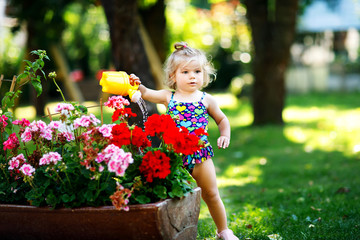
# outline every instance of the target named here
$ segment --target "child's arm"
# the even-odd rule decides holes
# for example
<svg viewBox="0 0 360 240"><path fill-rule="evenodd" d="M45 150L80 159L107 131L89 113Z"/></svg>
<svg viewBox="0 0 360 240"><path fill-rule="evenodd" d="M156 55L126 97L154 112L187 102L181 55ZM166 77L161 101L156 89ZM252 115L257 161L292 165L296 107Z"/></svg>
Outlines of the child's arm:
<svg viewBox="0 0 360 240"><path fill-rule="evenodd" d="M230 142L230 137L231 133L229 120L226 116L221 110L216 101L214 97L208 94L206 94L206 98L205 99L207 103L207 110L209 114L215 121L218 126L220 134L220 136L217 141L217 144L219 148L226 148L229 146Z"/></svg>
<svg viewBox="0 0 360 240"><path fill-rule="evenodd" d="M143 99L154 103L160 103L165 105L166 107L171 97L171 92L168 90L156 90L150 89L141 84L141 82L139 78L135 75L134 74L130 74L130 79L129 77L130 83L132 85L136 84L140 85L139 88L140 91Z"/></svg>

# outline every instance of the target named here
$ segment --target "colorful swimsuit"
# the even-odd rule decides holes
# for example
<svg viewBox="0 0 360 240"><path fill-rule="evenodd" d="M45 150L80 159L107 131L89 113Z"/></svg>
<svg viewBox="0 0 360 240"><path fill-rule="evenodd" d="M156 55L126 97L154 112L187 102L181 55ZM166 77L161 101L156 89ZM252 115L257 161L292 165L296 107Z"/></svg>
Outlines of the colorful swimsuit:
<svg viewBox="0 0 360 240"><path fill-rule="evenodd" d="M202 127L206 132L208 128L208 120L209 116L206 108L202 101L205 95L205 91L203 94L199 102L179 102L174 100L174 91L168 104L167 112L170 116L176 119L176 123L178 127L185 127L191 132ZM201 163L210 158L214 156L213 149L208 140L206 135L202 135L201 140L205 143L203 148L202 148L194 154L190 155L184 156L183 161L184 167L191 172L194 167L196 163Z"/></svg>

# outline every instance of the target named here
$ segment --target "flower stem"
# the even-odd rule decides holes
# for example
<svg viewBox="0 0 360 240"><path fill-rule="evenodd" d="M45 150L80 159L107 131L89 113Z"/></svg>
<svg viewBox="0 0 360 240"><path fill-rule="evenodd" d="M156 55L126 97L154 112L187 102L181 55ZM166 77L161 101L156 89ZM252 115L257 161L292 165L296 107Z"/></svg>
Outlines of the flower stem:
<svg viewBox="0 0 360 240"><path fill-rule="evenodd" d="M68 181L71 189L73 189L71 182L66 171L65 172L66 178Z"/></svg>
<svg viewBox="0 0 360 240"><path fill-rule="evenodd" d="M7 179L7 182L10 183L5 171L5 170L2 166L1 168L2 170L6 179Z"/></svg>
<svg viewBox="0 0 360 240"><path fill-rule="evenodd" d="M55 80L55 78L53 78L53 81L57 88L57 91L60 92L61 95L64 102L66 102L65 98L62 91L58 85Z"/></svg>
<svg viewBox="0 0 360 240"><path fill-rule="evenodd" d="M61 183L65 185L64 181L63 181L57 171L56 170L54 171L57 176L58 180L59 179Z"/></svg>

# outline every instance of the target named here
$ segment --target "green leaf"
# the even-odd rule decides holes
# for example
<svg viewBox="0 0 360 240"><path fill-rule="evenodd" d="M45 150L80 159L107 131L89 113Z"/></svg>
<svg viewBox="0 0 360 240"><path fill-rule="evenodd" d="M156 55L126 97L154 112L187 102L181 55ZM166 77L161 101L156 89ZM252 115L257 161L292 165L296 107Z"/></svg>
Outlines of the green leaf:
<svg viewBox="0 0 360 240"><path fill-rule="evenodd" d="M171 192L172 197L182 197L184 194L181 186L177 183L176 183L172 186L172 190L173 191L169 192L169 196Z"/></svg>
<svg viewBox="0 0 360 240"><path fill-rule="evenodd" d="M38 63L39 68L41 68L41 70L44 66L44 61L41 59L37 59L39 60L36 60L37 65Z"/></svg>
<svg viewBox="0 0 360 240"><path fill-rule="evenodd" d="M46 198L46 202L48 205L53 207L54 208L55 208L59 200L57 198L53 193L51 193L47 195Z"/></svg>
<svg viewBox="0 0 360 240"><path fill-rule="evenodd" d="M154 194L156 194L160 199L164 199L167 198L167 191L165 186L157 185L156 185L153 190Z"/></svg>
<svg viewBox="0 0 360 240"><path fill-rule="evenodd" d="M18 83L20 80L25 78L28 77L29 73L27 72L25 72L23 73L19 75L18 74L17 81Z"/></svg>
<svg viewBox="0 0 360 240"><path fill-rule="evenodd" d="M42 69L41 72L45 80L46 80L46 76L44 71Z"/></svg>
<svg viewBox="0 0 360 240"><path fill-rule="evenodd" d="M105 183L102 183L100 187L100 191L102 191L108 188L109 184L107 182L103 182Z"/></svg>
<svg viewBox="0 0 360 240"><path fill-rule="evenodd" d="M145 195L140 195L136 197L136 201L140 203L141 204L145 204L150 202L151 200L150 198Z"/></svg>
<svg viewBox="0 0 360 240"><path fill-rule="evenodd" d="M86 200L90 202L94 200L94 195L92 191L88 190L89 191L86 191L85 195L84 195L86 199Z"/></svg>
<svg viewBox="0 0 360 240"><path fill-rule="evenodd" d="M24 60L25 63L29 66L33 65L32 64L32 62L28 60Z"/></svg>
<svg viewBox="0 0 360 240"><path fill-rule="evenodd" d="M91 181L88 185L88 189L90 190L94 190L98 188L97 187L98 183L95 181Z"/></svg>
<svg viewBox="0 0 360 240"><path fill-rule="evenodd" d="M62 201L66 203L66 202L70 202L71 200L70 196L68 194L64 194L62 197Z"/></svg>
<svg viewBox="0 0 360 240"><path fill-rule="evenodd" d="M37 96L41 95L42 91L42 87L41 82L36 81L32 80L31 82L34 88L37 93Z"/></svg>
<svg viewBox="0 0 360 240"><path fill-rule="evenodd" d="M78 108L79 111L84 114L87 114L88 110L87 107L83 106L84 105L79 105Z"/></svg>

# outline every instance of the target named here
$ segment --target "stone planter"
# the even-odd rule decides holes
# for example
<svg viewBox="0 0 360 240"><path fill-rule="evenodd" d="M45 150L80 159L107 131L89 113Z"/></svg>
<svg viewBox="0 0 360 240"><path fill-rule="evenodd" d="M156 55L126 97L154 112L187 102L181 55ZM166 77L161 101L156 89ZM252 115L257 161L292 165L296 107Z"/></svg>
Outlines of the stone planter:
<svg viewBox="0 0 360 240"><path fill-rule="evenodd" d="M186 197L179 199L168 199L157 203L138 205L131 205L128 212L116 210L113 206L107 206L95 208L91 207L72 209L60 209L52 210L48 208L40 208L31 206L17 205L0 205L0 239L22 239L31 240L52 239L50 240L61 239L67 240L76 239L96 240L119 239L139 239L143 240L154 239L164 239L168 240L173 239L196 239L197 233L197 226L200 208L200 188L196 188L193 193L191 193Z"/></svg>

